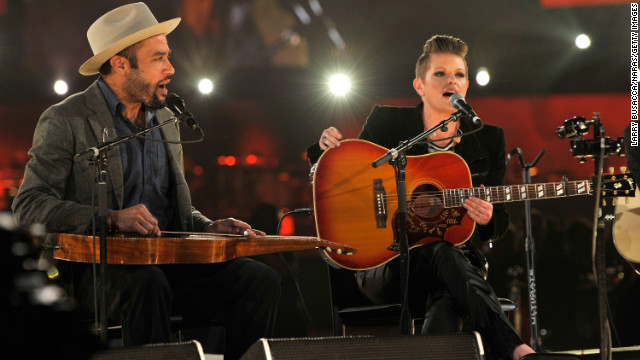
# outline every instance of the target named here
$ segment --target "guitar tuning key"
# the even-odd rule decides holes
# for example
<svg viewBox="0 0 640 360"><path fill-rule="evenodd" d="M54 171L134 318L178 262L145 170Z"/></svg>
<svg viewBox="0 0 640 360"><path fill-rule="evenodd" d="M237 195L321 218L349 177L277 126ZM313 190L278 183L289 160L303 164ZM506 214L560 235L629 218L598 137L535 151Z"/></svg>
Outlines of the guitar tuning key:
<svg viewBox="0 0 640 360"><path fill-rule="evenodd" d="M614 167L609 167L609 173L612 174L614 173Z"/></svg>
<svg viewBox="0 0 640 360"><path fill-rule="evenodd" d="M622 166L620 167L621 173L625 174L627 172L627 168L626 166ZM626 176L625 177L626 179Z"/></svg>
<svg viewBox="0 0 640 360"><path fill-rule="evenodd" d="M602 199L602 205L603 207L607 206L606 201L606 199Z"/></svg>
<svg viewBox="0 0 640 360"><path fill-rule="evenodd" d="M615 206L617 205L617 198L613 198L612 201L612 205Z"/></svg>

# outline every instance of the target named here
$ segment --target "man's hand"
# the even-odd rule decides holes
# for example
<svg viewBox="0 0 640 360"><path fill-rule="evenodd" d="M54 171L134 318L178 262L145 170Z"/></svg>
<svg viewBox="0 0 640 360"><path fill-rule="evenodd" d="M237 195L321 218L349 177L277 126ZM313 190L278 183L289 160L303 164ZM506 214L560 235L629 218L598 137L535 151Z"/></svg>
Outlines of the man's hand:
<svg viewBox="0 0 640 360"><path fill-rule="evenodd" d="M115 227L121 232L134 232L146 236L154 235L158 236L162 235L158 226L158 222L155 218L143 204L139 204L122 210L112 210L107 215L107 225L111 228Z"/></svg>
<svg viewBox="0 0 640 360"><path fill-rule="evenodd" d="M204 230L205 232L218 233L234 234L254 237L257 236L262 236L266 235L263 231L252 229L250 225L242 221L232 218L227 218L214 221L214 223L207 226Z"/></svg>

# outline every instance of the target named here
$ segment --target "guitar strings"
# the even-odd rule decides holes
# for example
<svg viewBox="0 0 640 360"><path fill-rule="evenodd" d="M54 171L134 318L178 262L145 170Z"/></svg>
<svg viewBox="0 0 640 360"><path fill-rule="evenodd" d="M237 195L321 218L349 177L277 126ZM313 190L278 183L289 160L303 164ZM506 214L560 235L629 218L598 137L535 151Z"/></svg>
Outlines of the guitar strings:
<svg viewBox="0 0 640 360"><path fill-rule="evenodd" d="M471 196L488 198L494 202L518 201L519 200L532 199L532 200L551 197L559 197L590 194L586 190L583 192L579 191L583 183L590 189L593 185L591 181L580 180L568 182L568 189L563 186L561 195L555 192L555 186L562 183L557 182L533 184L507 185L487 187L481 187L453 189L421 191L411 192L412 197L416 197L425 196L441 198L445 197L449 199L458 199L467 198ZM398 194L384 194L382 198L393 203L397 202ZM617 190L611 189L603 189L602 191L609 193L613 193ZM508 188L510 192L503 191ZM542 196L538 196L541 192L542 188ZM524 186L525 192L521 191ZM450 192L445 195L445 191ZM522 197L523 192L526 196ZM518 191L510 191L514 189Z"/></svg>

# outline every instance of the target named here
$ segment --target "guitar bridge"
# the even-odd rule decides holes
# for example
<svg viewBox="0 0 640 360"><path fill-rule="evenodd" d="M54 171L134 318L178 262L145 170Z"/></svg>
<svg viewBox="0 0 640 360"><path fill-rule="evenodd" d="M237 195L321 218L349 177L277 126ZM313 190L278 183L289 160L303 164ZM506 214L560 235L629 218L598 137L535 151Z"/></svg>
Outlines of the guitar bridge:
<svg viewBox="0 0 640 360"><path fill-rule="evenodd" d="M373 196L375 216L376 220L377 228L386 228L386 224L388 215L387 208L387 203L386 190L384 187L381 179L373 179Z"/></svg>

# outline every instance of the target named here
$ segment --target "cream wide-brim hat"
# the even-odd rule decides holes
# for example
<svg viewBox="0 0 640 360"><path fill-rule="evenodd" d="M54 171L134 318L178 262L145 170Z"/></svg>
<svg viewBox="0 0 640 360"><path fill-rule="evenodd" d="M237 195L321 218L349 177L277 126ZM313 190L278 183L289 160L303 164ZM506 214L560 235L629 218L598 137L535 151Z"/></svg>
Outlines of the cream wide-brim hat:
<svg viewBox="0 0 640 360"><path fill-rule="evenodd" d="M167 34L174 30L182 18L176 18L160 23L156 19L146 4L139 2L122 6L108 12L95 21L87 31L87 37L94 55L79 68L80 75L93 75L98 73L101 66L113 56L129 46L155 35Z"/></svg>

